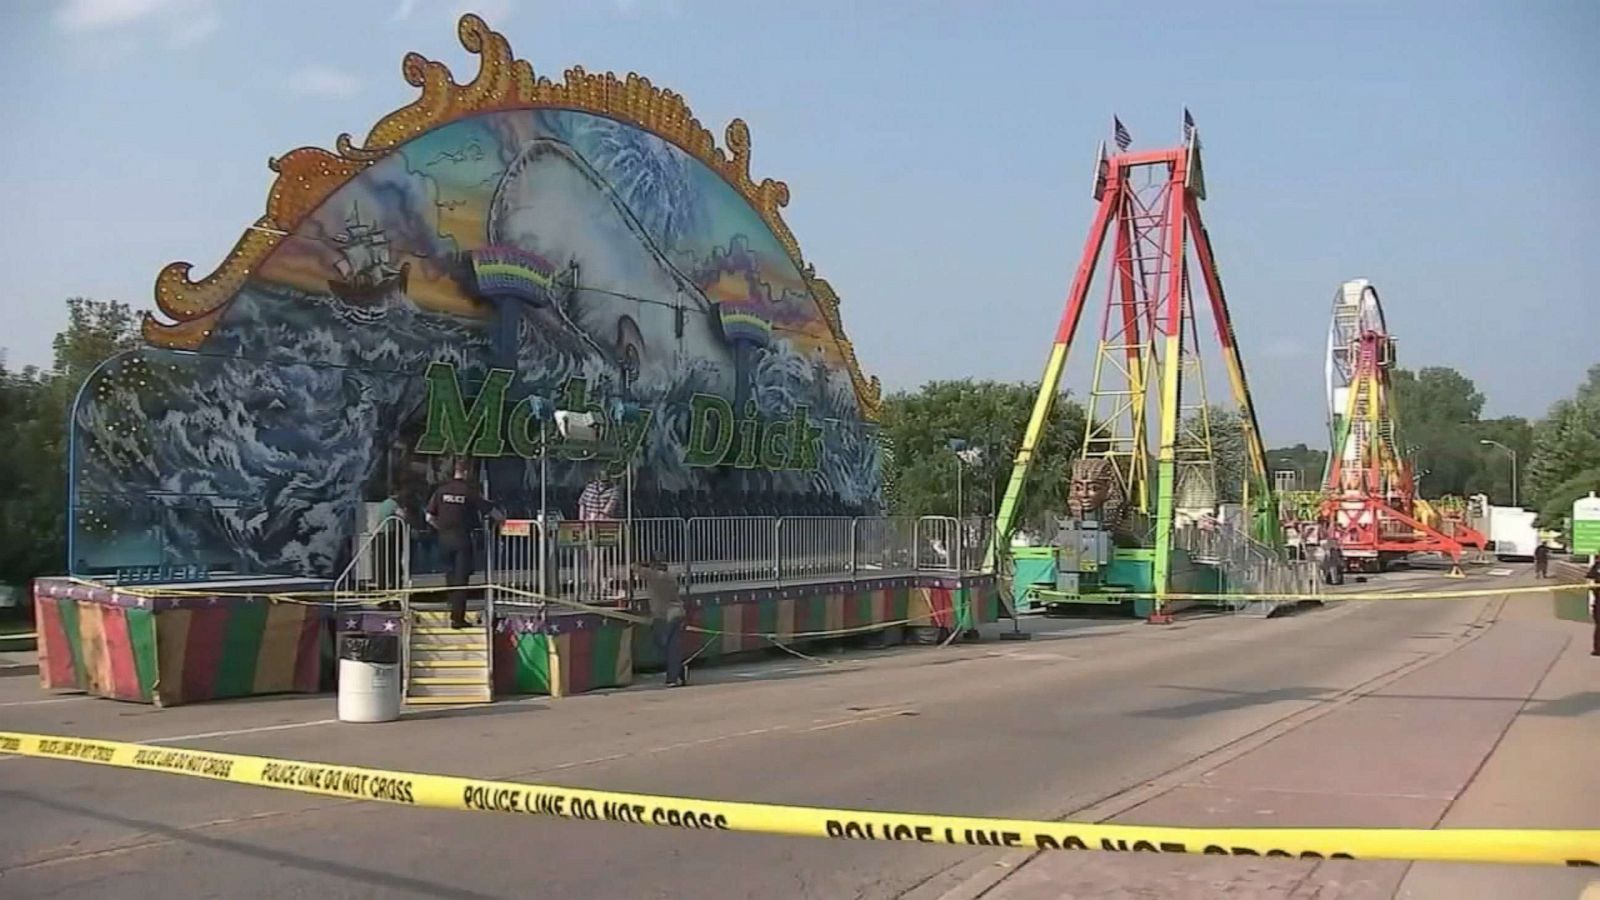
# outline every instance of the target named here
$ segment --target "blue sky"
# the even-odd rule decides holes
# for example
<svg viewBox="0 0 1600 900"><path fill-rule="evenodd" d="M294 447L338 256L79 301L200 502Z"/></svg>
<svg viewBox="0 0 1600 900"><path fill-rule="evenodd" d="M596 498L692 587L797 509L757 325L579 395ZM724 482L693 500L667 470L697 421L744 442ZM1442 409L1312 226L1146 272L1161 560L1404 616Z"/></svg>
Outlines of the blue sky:
<svg viewBox="0 0 1600 900"><path fill-rule="evenodd" d="M1381 290L1405 366L1454 365L1479 383L1491 413L1540 414L1600 358L1600 255L1592 247L1599 220L1600 4L1579 0L1419 3L777 2L323 0L23 0L0 13L0 82L5 84L0 180L13 222L0 248L8 364L46 363L65 297L81 294L148 306L160 266L184 258L206 273L265 205L267 158L304 144L327 146L415 97L398 70L406 50L447 62L462 81L476 71L452 27L460 10L479 10L539 72L634 70L681 94L716 135L736 115L751 124L755 176L786 180L793 198L785 215L808 257L843 296L843 318L865 367L893 390L948 376L1036 380L1088 225L1093 152L1116 112L1141 146L1172 144L1187 104L1205 136L1209 200L1205 207L1268 444L1322 441L1322 356L1330 301L1341 280L1368 276ZM1086 321L1068 380L1082 393L1096 324Z"/></svg>

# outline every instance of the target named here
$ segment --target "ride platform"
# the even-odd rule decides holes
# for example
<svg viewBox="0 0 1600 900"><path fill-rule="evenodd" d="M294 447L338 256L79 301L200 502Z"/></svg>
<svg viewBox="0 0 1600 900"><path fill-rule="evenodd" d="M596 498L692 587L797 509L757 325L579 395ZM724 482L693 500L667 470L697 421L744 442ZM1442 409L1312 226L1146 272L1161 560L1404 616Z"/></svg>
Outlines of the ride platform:
<svg viewBox="0 0 1600 900"><path fill-rule="evenodd" d="M247 696L328 691L333 687L336 639L345 634L407 634L406 615L398 600L386 606L339 607L294 596L326 594L330 582L290 578L117 586L64 578L38 579L34 590L42 687L164 707ZM973 572L931 572L911 570L798 580L747 580L693 586L685 599L688 614L685 653L697 662L778 646L799 647L825 640L920 627L960 633L999 620L1001 609L994 576ZM562 696L630 684L636 674L662 665L648 630L616 613L642 611L642 597L629 597L611 607L554 604L497 605L486 623L492 696L543 694Z"/></svg>

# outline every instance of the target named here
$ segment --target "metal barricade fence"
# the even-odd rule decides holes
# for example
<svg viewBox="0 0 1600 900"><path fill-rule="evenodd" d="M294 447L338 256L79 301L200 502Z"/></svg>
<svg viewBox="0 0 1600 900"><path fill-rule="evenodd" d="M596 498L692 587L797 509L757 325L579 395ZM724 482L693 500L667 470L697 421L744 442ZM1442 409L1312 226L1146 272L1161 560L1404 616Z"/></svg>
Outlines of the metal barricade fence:
<svg viewBox="0 0 1600 900"><path fill-rule="evenodd" d="M541 607L544 602L528 594L544 595L547 590L548 553L541 523L537 520L508 519L497 528L491 523L486 528L487 559L486 564L486 601L491 612L501 607Z"/></svg>
<svg viewBox="0 0 1600 900"><path fill-rule="evenodd" d="M958 567L964 570L978 568L986 557L989 545L993 538L994 521L992 517L975 516L964 519L961 524L960 546L957 561Z"/></svg>
<svg viewBox="0 0 1600 900"><path fill-rule="evenodd" d="M354 554L350 562L334 582L332 593L335 606L360 599L360 595L386 591L401 591L410 587L410 527L403 518L392 516L381 521L373 529L359 536Z"/></svg>
<svg viewBox="0 0 1600 900"><path fill-rule="evenodd" d="M1229 525L1209 527L1187 524L1174 531L1174 545L1188 552L1196 562L1217 566L1223 577L1223 592L1236 595L1264 594L1286 597L1313 598L1321 594L1315 561L1285 559L1274 555L1270 549ZM1252 606L1278 606L1290 600L1253 601L1242 597L1225 599L1222 603L1235 611Z"/></svg>
<svg viewBox="0 0 1600 900"><path fill-rule="evenodd" d="M551 562L546 589L555 597L584 604L613 604L626 599L631 581L627 526L626 520L597 520L593 521L562 521L553 523L550 551Z"/></svg>
<svg viewBox="0 0 1600 900"><path fill-rule="evenodd" d="M671 571L682 572L689 558L687 519L666 517L633 519L629 524L629 562L640 562L651 561L665 563Z"/></svg>
<svg viewBox="0 0 1600 900"><path fill-rule="evenodd" d="M915 566L917 570L959 571L961 566L961 525L954 517L934 516L925 516L918 519L915 546L916 553Z"/></svg>
<svg viewBox="0 0 1600 900"><path fill-rule="evenodd" d="M693 584L722 584L742 582L769 582L778 579L778 520L773 517L718 517L689 519L687 525L689 550L688 569L689 581Z"/></svg>
<svg viewBox="0 0 1600 900"><path fill-rule="evenodd" d="M686 575L690 554L687 519L659 517L629 520L628 526L627 563L631 566L626 581L629 597L637 595L643 590L643 585L631 568L632 564L650 562L664 564L668 571L681 579Z"/></svg>
<svg viewBox="0 0 1600 900"><path fill-rule="evenodd" d="M888 573L914 572L916 557L916 519L909 517L873 517L855 520L854 548L855 570L858 574L877 576Z"/></svg>
<svg viewBox="0 0 1600 900"><path fill-rule="evenodd" d="M795 581L816 580L852 574L855 568L853 529L854 520L848 517L784 517L777 521L777 576L780 581Z"/></svg>

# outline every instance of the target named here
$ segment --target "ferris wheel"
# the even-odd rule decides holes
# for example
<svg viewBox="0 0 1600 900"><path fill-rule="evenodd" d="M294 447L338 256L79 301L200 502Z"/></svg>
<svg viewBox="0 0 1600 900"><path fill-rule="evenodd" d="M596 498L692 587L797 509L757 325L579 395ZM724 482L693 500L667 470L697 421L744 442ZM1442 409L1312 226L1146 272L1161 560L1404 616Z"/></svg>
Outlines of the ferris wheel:
<svg viewBox="0 0 1600 900"><path fill-rule="evenodd" d="M1328 473L1333 472L1335 459L1341 461L1345 470L1363 467L1363 454L1368 452L1379 441L1395 456L1399 455L1394 446L1396 431L1388 396L1388 371L1393 363L1393 340L1389 336L1379 294L1368 279L1357 279L1343 283L1334 297L1325 365L1326 396L1331 450ZM1368 378L1376 382L1359 391L1357 381ZM1364 355L1375 355L1381 358L1363 359Z"/></svg>

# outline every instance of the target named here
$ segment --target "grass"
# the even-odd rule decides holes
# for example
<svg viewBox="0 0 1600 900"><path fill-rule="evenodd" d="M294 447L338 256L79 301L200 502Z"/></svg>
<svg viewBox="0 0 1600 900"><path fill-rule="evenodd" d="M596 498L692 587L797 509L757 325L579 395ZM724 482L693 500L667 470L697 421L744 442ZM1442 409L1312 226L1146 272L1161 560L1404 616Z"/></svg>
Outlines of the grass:
<svg viewBox="0 0 1600 900"><path fill-rule="evenodd" d="M1571 621L1590 622L1591 618L1588 609L1588 601L1584 592L1576 591L1563 591L1553 595L1554 612L1557 618Z"/></svg>
<svg viewBox="0 0 1600 900"><path fill-rule="evenodd" d="M1553 610L1556 617L1565 620L1581 622L1592 622L1588 607L1588 592L1578 590L1571 590L1552 593ZM1563 582L1576 582L1582 580L1583 566L1570 563L1558 562L1551 573Z"/></svg>

